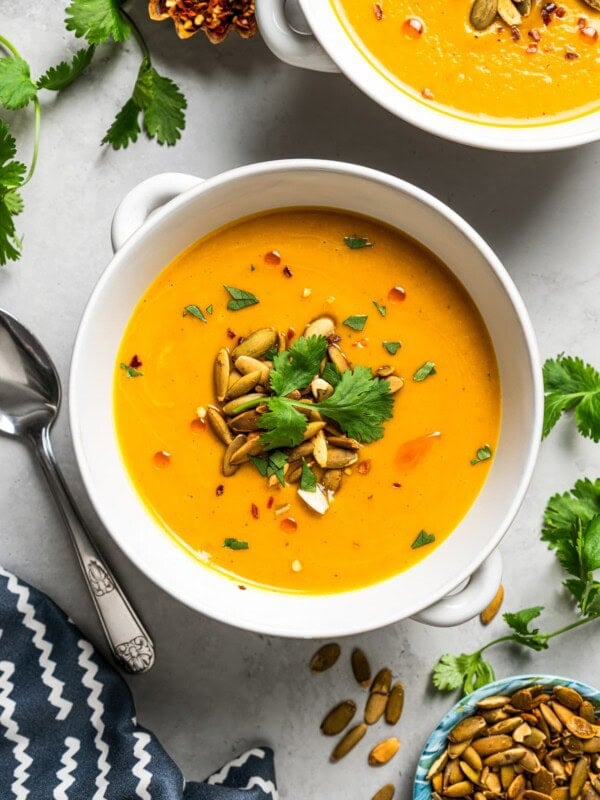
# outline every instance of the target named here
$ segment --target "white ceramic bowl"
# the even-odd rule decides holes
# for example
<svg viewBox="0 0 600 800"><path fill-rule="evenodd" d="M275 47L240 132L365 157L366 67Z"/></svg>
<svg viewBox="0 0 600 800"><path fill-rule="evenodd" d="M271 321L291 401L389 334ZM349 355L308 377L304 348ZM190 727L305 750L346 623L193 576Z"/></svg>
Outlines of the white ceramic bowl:
<svg viewBox="0 0 600 800"><path fill-rule="evenodd" d="M126 197L115 214L112 234L116 254L94 290L81 323L73 355L70 386L70 416L74 445L82 475L93 504L114 539L133 562L160 587L192 608L231 624L261 632L302 637L340 636L382 626L411 615L435 625L453 625L472 617L490 602L499 585L502 565L495 549L520 505L530 478L540 440L542 403L541 374L531 324L513 282L491 250L463 220L433 197L394 177L358 166L324 161L292 160L264 163L233 170L206 181L180 174L159 175L139 185ZM112 396L115 360L121 337L137 301L161 270L188 245L217 227L254 212L280 207L308 205L341 208L374 217L401 229L436 253L464 283L485 319L497 353L503 388L503 424L490 476L473 506L453 534L420 563L391 579L356 591L326 595L296 595L250 587L241 593L236 582L197 562L176 545L148 512L131 483L120 455L114 424ZM461 591L445 597L468 579Z"/></svg>
<svg viewBox="0 0 600 800"><path fill-rule="evenodd" d="M342 72L366 94L382 106L404 120L426 131L460 143L493 150L534 152L569 148L600 139L600 110L565 121L523 126L478 121L441 111L391 82L361 54L344 29L329 0L292 0L298 3L314 35L300 34L291 27L286 16L286 0L256 0L257 18L263 39L276 56L292 65L325 72Z"/></svg>

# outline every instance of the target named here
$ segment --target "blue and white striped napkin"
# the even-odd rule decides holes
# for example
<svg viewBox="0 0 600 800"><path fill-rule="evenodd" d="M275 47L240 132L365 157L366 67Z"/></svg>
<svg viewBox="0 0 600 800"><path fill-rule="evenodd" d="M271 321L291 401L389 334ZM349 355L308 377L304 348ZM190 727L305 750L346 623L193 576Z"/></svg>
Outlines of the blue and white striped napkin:
<svg viewBox="0 0 600 800"><path fill-rule="evenodd" d="M201 783L186 783L180 771L153 734L137 724L133 702L125 681L100 655L66 616L47 596L0 568L0 798L20 800L277 800L273 756L269 748L255 748L235 759Z"/></svg>

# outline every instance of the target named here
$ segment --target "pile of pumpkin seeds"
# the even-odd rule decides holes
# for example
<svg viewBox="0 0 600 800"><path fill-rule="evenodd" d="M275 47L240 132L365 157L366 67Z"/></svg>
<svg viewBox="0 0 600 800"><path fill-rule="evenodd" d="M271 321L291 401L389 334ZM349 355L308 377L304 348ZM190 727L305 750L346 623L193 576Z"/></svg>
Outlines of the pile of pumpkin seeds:
<svg viewBox="0 0 600 800"><path fill-rule="evenodd" d="M267 326L253 331L231 349L224 347L218 351L214 364L214 383L217 403L199 409L198 413L205 416L212 430L224 445L222 472L225 477L230 477L253 456L261 456L265 449L261 439L260 417L269 410L264 400L273 394L270 385L273 354L287 350L289 335ZM370 470L370 460L359 461L360 442L345 435L334 422L322 418L318 410L306 409L308 422L303 442L292 448L280 448L288 458L282 468L286 484L298 484L302 474L302 466L305 461L316 475L318 483L316 492L297 491L302 500L321 515L328 509L330 499L340 489L345 476L350 475L354 464L363 475ZM304 337L323 336L328 340L327 356L323 359L319 373L304 391L295 390L290 396L307 404L324 400L333 394L335 388L322 377L333 366L338 375L351 368L351 363L339 345L340 338L336 333L334 320L328 316L322 316L307 324L303 333ZM400 391L404 380L387 364L374 369L374 374L388 382L392 393ZM267 478L270 488L275 488L281 483L275 474Z"/></svg>
<svg viewBox="0 0 600 800"><path fill-rule="evenodd" d="M433 762L426 776L432 786L432 800L447 798L462 798L476 800L600 800L600 725L596 724L596 707L571 687L561 685L550 688L540 684L521 689L510 696L489 696L477 703L477 713L461 720L449 733L447 747Z"/></svg>
<svg viewBox="0 0 600 800"><path fill-rule="evenodd" d="M372 680L371 675L371 668L366 655L360 648L354 648L351 657L352 671L357 684L369 690L363 713L363 720L347 730L357 711L357 704L351 699L342 701L327 713L320 726L321 732L327 736L335 736L344 733L333 748L330 758L332 762L339 762L362 740L370 726L375 724L383 718L388 725L394 726L399 722L404 706L404 685L400 682L392 683L392 674L388 667L379 670ZM368 764L375 767L385 765L393 758L400 748L400 740L396 737L385 737L372 747L368 755ZM342 648L336 643L328 643L320 648L311 659L310 667L313 672L320 673L332 667L338 661ZM373 796L372 800L392 800L394 793L394 785L386 784Z"/></svg>
<svg viewBox="0 0 600 800"><path fill-rule="evenodd" d="M550 3L540 0L474 0L470 14L470 22L474 29L479 31L487 29L498 19L510 27L521 27L524 19L530 16L535 4L539 5L544 17L544 8L548 9L547 14L553 13L558 6L554 3ZM587 5L595 10L600 10L600 0L584 0Z"/></svg>

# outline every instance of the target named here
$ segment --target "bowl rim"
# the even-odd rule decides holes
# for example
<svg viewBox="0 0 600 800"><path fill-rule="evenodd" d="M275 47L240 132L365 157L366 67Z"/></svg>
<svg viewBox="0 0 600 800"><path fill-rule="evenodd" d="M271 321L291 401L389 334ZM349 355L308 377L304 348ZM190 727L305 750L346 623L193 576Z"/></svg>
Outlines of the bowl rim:
<svg viewBox="0 0 600 800"><path fill-rule="evenodd" d="M572 148L600 140L600 108L570 118L533 126L513 126L499 125L459 116L453 116L434 106L426 106L407 93L403 93L389 81L361 52L344 29L333 8L331 0L299 0L301 8L314 35L321 46L344 75L372 100L396 116L422 130L447 140L482 149L503 152L545 152ZM592 121L580 130L570 131L580 119ZM543 132L539 137L534 136L537 131Z"/></svg>
<svg viewBox="0 0 600 800"><path fill-rule="evenodd" d="M513 520L523 500L533 472L540 443L543 403L540 363L534 331L523 301L509 274L489 246L475 230L453 210L423 190L399 178L373 169L343 162L308 159L287 159L247 165L223 172L188 190L160 209L136 231L111 260L101 275L88 301L78 329L71 363L69 387L69 418L74 449L85 487L97 513L111 536L132 563L160 588L187 606L220 621L257 632L275 635L307 637L344 636L386 626L424 610L423 604L414 601L398 613L397 607L381 608L368 624L352 622L352 615L334 625L325 613L317 626L313 625L309 633L300 623L294 627L281 621L233 619L230 611L217 603L208 607L191 598L178 583L166 577L162 568L149 568L148 563L140 562L140 556L133 544L111 528L102 498L97 491L81 434L79 401L81 374L86 360L85 342L91 319L95 316L106 285L112 281L131 251L138 246L148 230L170 217L176 216L181 208L212 189L248 176L310 171L341 174L354 178L365 179L403 193L426 205L448 221L479 251L509 299L516 313L527 349L525 357L532 388L531 401L532 423L528 442L523 447L528 456L524 461L519 487L493 535L459 572L440 581L428 597L427 608L444 597L469 578L497 546ZM336 593L332 597L345 597L367 591L373 587L367 586L348 592ZM309 595L322 600L329 595ZM302 594L289 596L304 598Z"/></svg>
<svg viewBox="0 0 600 800"><path fill-rule="evenodd" d="M600 690L576 679L542 673L531 673L511 676L495 680L477 689L460 699L447 711L427 738L418 760L413 786L413 800L431 800L431 790L429 782L424 779L427 771L446 743L448 731L462 719L472 714L480 700L493 694L508 694L535 684L543 684L547 686L565 685L574 689L585 698L590 698L600 704Z"/></svg>

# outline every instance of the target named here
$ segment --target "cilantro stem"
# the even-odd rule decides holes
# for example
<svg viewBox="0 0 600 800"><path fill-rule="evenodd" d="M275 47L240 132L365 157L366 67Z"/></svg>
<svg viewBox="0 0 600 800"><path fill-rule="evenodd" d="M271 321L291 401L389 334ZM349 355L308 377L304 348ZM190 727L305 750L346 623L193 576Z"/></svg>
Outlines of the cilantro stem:
<svg viewBox="0 0 600 800"><path fill-rule="evenodd" d="M123 15L130 25L137 43L144 59L149 65L151 62L150 52L143 35L139 27L130 14L121 7L119 12Z"/></svg>
<svg viewBox="0 0 600 800"><path fill-rule="evenodd" d="M4 36L0 35L0 44L3 48L11 53L15 58L20 58L20 54L11 42L7 39Z"/></svg>
<svg viewBox="0 0 600 800"><path fill-rule="evenodd" d="M548 641L562 634L586 624L598 618L594 616L580 619L568 625L547 634L536 634L537 638ZM478 650L472 655L480 655L489 648L505 642L511 642L522 643L514 634L509 634L491 641Z"/></svg>

